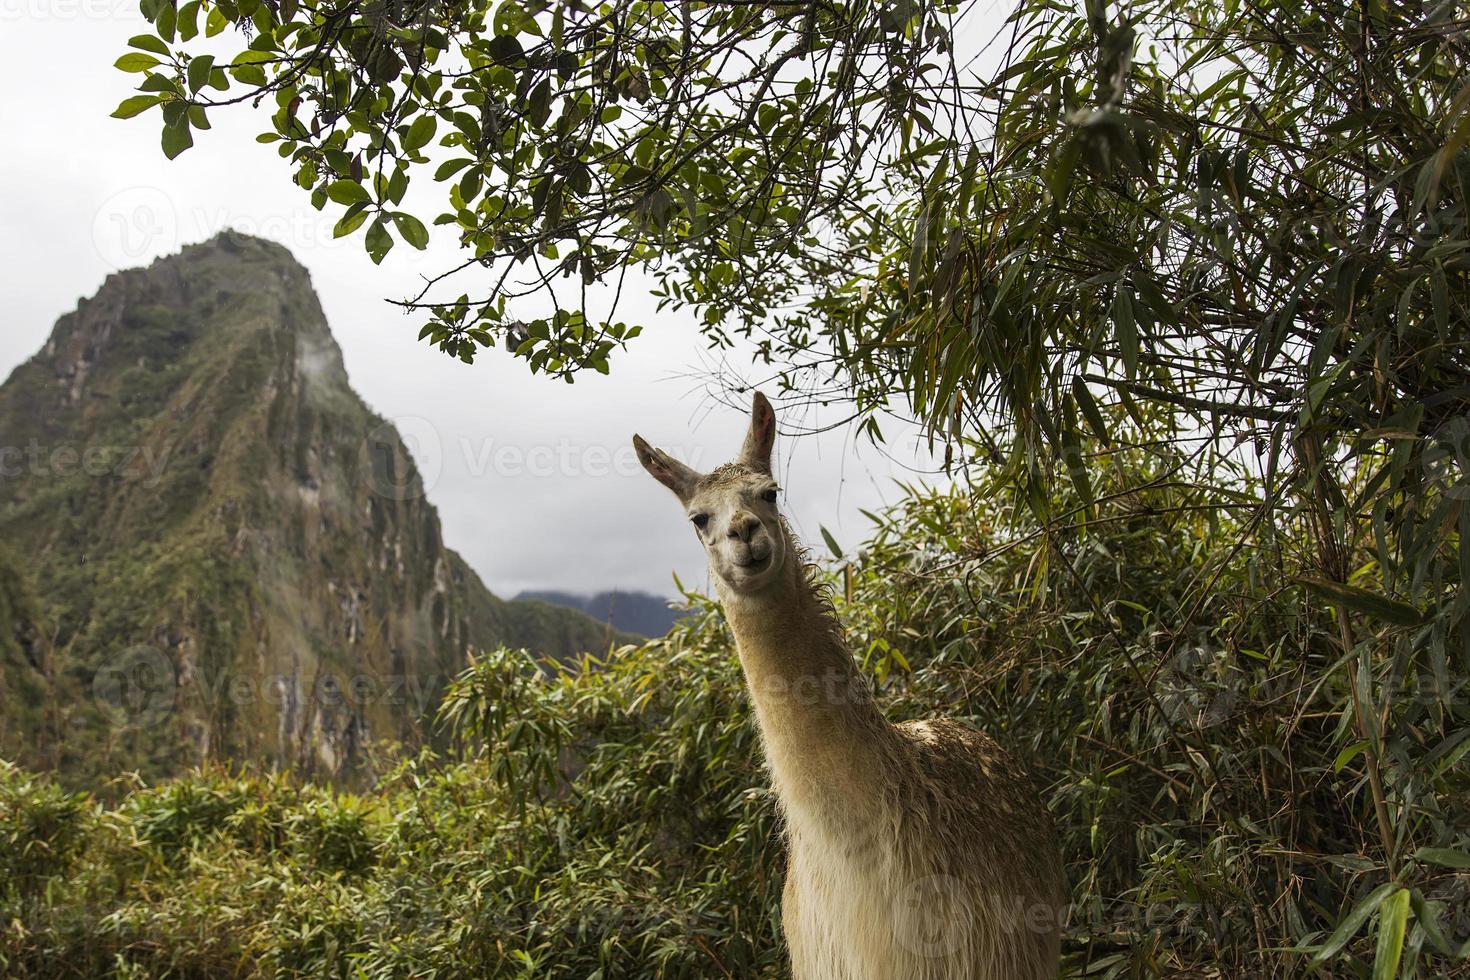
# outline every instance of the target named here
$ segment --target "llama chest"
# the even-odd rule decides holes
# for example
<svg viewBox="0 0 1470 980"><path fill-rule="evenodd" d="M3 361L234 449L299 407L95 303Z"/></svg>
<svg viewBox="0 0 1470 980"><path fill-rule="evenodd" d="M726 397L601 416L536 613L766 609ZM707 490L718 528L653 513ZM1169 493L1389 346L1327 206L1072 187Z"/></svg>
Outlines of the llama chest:
<svg viewBox="0 0 1470 980"><path fill-rule="evenodd" d="M1017 899L1002 884L908 852L900 843L849 850L812 835L793 834L782 918L796 980L1036 980L1055 975L1055 936L1049 928L1033 929Z"/></svg>
<svg viewBox="0 0 1470 980"><path fill-rule="evenodd" d="M783 922L796 980L882 980L893 975L892 925L894 896L888 884L884 860L868 860L818 839L793 837L784 897Z"/></svg>

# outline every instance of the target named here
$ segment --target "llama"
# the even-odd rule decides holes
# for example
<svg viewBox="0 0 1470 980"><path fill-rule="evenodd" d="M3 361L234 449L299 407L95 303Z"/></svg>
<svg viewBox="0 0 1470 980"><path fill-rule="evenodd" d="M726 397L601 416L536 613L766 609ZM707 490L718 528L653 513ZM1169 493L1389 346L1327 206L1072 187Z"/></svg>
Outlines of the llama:
<svg viewBox="0 0 1470 980"><path fill-rule="evenodd" d="M633 443L644 468L679 497L705 549L723 610L732 629L785 828L789 856L781 919L796 980L1048 980L1058 975L1060 927L1065 891L1059 852L1049 814L1017 763L984 734L945 719L892 725L883 717L843 640L835 613L778 510L771 461L776 419L768 399L756 392L748 435L738 459L703 475L634 435Z"/></svg>

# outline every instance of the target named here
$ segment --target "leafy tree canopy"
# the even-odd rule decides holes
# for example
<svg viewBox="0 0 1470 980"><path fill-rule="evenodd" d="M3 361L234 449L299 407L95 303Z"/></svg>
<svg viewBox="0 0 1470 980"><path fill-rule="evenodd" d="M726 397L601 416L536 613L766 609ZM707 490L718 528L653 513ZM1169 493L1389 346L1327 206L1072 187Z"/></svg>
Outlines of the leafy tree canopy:
<svg viewBox="0 0 1470 980"><path fill-rule="evenodd" d="M316 207L339 209L338 234L360 233L375 260L401 240L424 248L430 222L456 234L464 250L479 291L444 301L441 279L406 304L427 313L423 337L464 360L500 341L541 372L607 371L609 356L641 330L597 313L585 287L617 284L630 268L651 273L663 303L696 312L713 343L744 334L789 387L854 401L860 418L898 404L948 440L974 439L1009 461L1039 507L1049 460L1073 460L1088 437L1106 447L1154 424L1247 442L1268 465L1306 444L1315 460L1366 452L1393 457L1399 477L1433 447L1405 438L1441 435L1440 453L1464 441L1467 398L1465 189L1470 170L1465 28L1455 5L1144 1L1117 15L1093 0L1083 12L1022 0L992 38L978 6L913 2L612 4L386 0L139 0L153 26L117 64L142 80L118 115L160 110L166 154L182 153L215 108L243 103L272 108L268 132ZM413 179L435 180L446 206L435 216L401 208ZM202 38L231 30L250 40L230 61L202 53ZM523 320L518 299L541 292L553 314Z"/></svg>

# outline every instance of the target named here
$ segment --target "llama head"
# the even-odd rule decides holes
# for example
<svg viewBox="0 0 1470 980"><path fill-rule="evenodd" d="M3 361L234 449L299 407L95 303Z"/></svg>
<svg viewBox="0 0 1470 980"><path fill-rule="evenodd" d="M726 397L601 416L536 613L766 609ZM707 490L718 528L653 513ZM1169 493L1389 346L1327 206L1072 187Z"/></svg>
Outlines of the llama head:
<svg viewBox="0 0 1470 980"><path fill-rule="evenodd" d="M636 434L632 440L643 468L677 495L707 555L711 570L725 588L739 595L757 595L780 581L788 554L785 531L777 508L778 488L772 477L771 456L775 433L774 411L763 393L754 393L751 424L738 458L704 475L652 446Z"/></svg>

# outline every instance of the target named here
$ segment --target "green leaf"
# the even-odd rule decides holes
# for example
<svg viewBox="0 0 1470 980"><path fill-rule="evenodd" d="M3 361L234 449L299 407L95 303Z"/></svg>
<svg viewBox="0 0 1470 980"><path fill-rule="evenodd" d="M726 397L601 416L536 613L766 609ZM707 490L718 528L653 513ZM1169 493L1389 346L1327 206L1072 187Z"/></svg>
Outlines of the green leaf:
<svg viewBox="0 0 1470 980"><path fill-rule="evenodd" d="M843 553L832 534L823 526L819 526L820 533L827 546L834 556L839 559L843 558Z"/></svg>
<svg viewBox="0 0 1470 980"><path fill-rule="evenodd" d="M160 5L154 21L159 35L163 40L172 43L175 36L175 32L177 11L174 5L174 0L164 0Z"/></svg>
<svg viewBox="0 0 1470 980"><path fill-rule="evenodd" d="M1439 911L1443 907L1441 903L1428 901L1417 889L1411 889L1411 907L1418 926L1437 950L1449 956L1462 956L1470 953L1470 942L1463 951L1458 949L1444 935L1439 923Z"/></svg>
<svg viewBox="0 0 1470 980"><path fill-rule="evenodd" d="M1072 382L1072 392L1080 413L1097 438L1105 445L1111 444L1105 420L1085 381L1081 377L1074 376Z"/></svg>
<svg viewBox="0 0 1470 980"><path fill-rule="evenodd" d="M332 182L327 189L327 195L334 202L345 205L369 202L370 198L367 190L359 182L344 179Z"/></svg>
<svg viewBox="0 0 1470 980"><path fill-rule="evenodd" d="M127 119L135 117L148 109L161 103L165 98L161 95L139 95L125 99L111 115L112 118Z"/></svg>
<svg viewBox="0 0 1470 980"><path fill-rule="evenodd" d="M1450 314L1449 287L1443 265L1436 262L1431 271L1431 303L1436 327L1442 337L1448 337Z"/></svg>
<svg viewBox="0 0 1470 980"><path fill-rule="evenodd" d="M177 29L180 40L186 42L192 40L198 33L198 16L201 6L200 0L190 0L179 9L177 17Z"/></svg>
<svg viewBox="0 0 1470 980"><path fill-rule="evenodd" d="M1408 889L1400 888L1381 908L1378 926L1378 939L1372 974L1373 980L1395 980L1402 955L1411 894Z"/></svg>
<svg viewBox="0 0 1470 980"><path fill-rule="evenodd" d="M435 170L434 181L443 181L465 167L475 162L469 158L455 158L444 162Z"/></svg>
<svg viewBox="0 0 1470 980"><path fill-rule="evenodd" d="M1297 581L1309 590L1332 603L1395 625L1412 626L1421 624L1424 620L1423 614L1412 605L1362 588L1308 576L1298 576Z"/></svg>
<svg viewBox="0 0 1470 980"><path fill-rule="evenodd" d="M529 98L527 116L533 124L538 127L544 126L550 116L550 79L545 77L532 91Z"/></svg>
<svg viewBox="0 0 1470 980"><path fill-rule="evenodd" d="M125 72L134 73L142 72L161 64L160 60L152 55L139 52L130 52L119 57L115 63L115 67Z"/></svg>
<svg viewBox="0 0 1470 980"><path fill-rule="evenodd" d="M1065 467L1082 503L1090 508L1094 501L1094 497L1078 431L1069 420L1065 420L1060 433L1060 443Z"/></svg>
<svg viewBox="0 0 1470 980"><path fill-rule="evenodd" d="M1346 746L1339 752L1334 761L1333 770L1334 774L1340 773L1355 758L1366 750L1369 744L1365 741L1357 741Z"/></svg>
<svg viewBox="0 0 1470 980"><path fill-rule="evenodd" d="M182 97L184 94L178 82L158 72L150 72L138 87L140 92L155 92L175 94Z"/></svg>
<svg viewBox="0 0 1470 980"><path fill-rule="evenodd" d="M1128 378L1132 381L1137 375L1139 347L1139 338L1134 311L1131 291L1120 285L1116 293L1113 306L1113 319L1115 327L1115 335Z"/></svg>
<svg viewBox="0 0 1470 980"><path fill-rule="evenodd" d="M388 180L387 193L388 199L395 204L401 203L408 185L407 169L399 165Z"/></svg>
<svg viewBox="0 0 1470 980"><path fill-rule="evenodd" d="M254 49L246 49L237 56L227 68L231 76L244 84L261 86L267 84L267 76L261 64L275 60L275 56L267 52Z"/></svg>
<svg viewBox="0 0 1470 980"><path fill-rule="evenodd" d="M368 202L359 202L348 207L341 218L334 227L333 238L341 238L352 233L363 224L369 215Z"/></svg>
<svg viewBox="0 0 1470 980"><path fill-rule="evenodd" d="M173 160L193 145L192 132L186 120L182 120L177 124L164 127L162 134L162 148L165 155L168 159Z"/></svg>
<svg viewBox="0 0 1470 980"><path fill-rule="evenodd" d="M930 221L929 211L927 207L915 217L908 256L907 275L909 289L916 289L923 271L923 259L927 251ZM991 307L992 316L1000 305L1023 264L1023 260L1017 259L1011 265L1003 277Z"/></svg>
<svg viewBox="0 0 1470 980"><path fill-rule="evenodd" d="M429 239L428 231L422 222L417 217L405 212L395 212L392 216L393 223L405 241L417 249L422 250L427 246Z"/></svg>
<svg viewBox="0 0 1470 980"><path fill-rule="evenodd" d="M402 140L402 149L407 152L414 152L428 144L433 137L437 129L437 118L431 114L425 113L419 116L411 125Z"/></svg>
<svg viewBox="0 0 1470 980"><path fill-rule="evenodd" d="M1312 960L1314 965L1321 965L1337 954L1348 941L1352 939L1387 896L1399 888L1397 884L1390 882L1382 885L1370 892L1341 922L1331 935L1317 951Z"/></svg>
<svg viewBox="0 0 1470 980"><path fill-rule="evenodd" d="M165 56L169 55L170 49L160 38L147 34L140 34L129 39L129 45L146 51Z"/></svg>
<svg viewBox="0 0 1470 980"><path fill-rule="evenodd" d="M1450 848L1424 847L1415 851L1414 856L1417 860L1459 870L1470 870L1470 854Z"/></svg>
<svg viewBox="0 0 1470 980"><path fill-rule="evenodd" d="M189 63L187 71L187 77L190 90L195 93L199 92L209 81L214 62L213 56L205 54L193 57Z"/></svg>
<svg viewBox="0 0 1470 980"><path fill-rule="evenodd" d="M365 239L365 247L374 264L380 264L382 260L395 244L387 229L385 217L381 215L369 226Z"/></svg>

